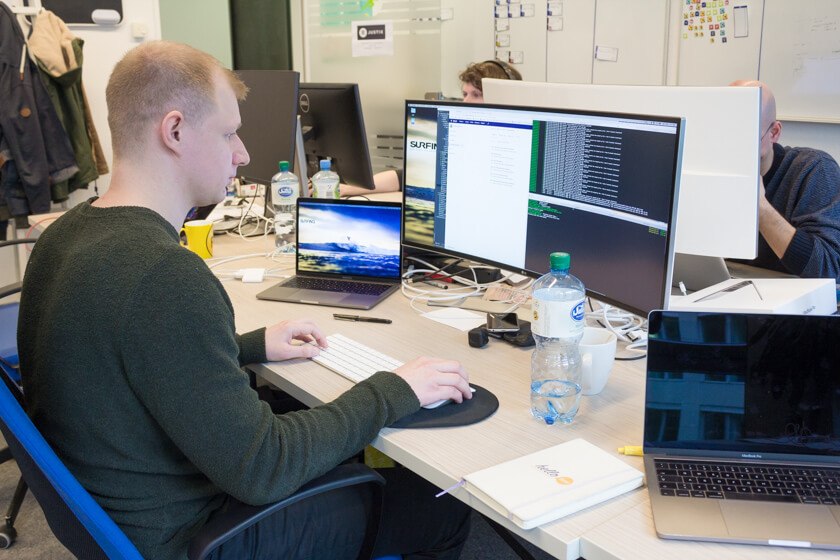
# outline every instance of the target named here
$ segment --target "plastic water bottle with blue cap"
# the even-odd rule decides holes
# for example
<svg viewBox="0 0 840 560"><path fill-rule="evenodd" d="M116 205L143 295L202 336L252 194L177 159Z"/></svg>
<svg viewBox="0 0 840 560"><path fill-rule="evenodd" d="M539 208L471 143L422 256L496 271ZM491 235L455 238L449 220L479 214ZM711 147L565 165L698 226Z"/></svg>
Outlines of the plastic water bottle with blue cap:
<svg viewBox="0 0 840 560"><path fill-rule="evenodd" d="M322 159L320 162L320 171L315 174L311 179L313 190L313 197L317 198L340 199L339 178L338 174L331 170L331 161L328 159Z"/></svg>
<svg viewBox="0 0 840 560"><path fill-rule="evenodd" d="M550 271L535 282L532 289L532 304L533 318L531 327L536 346L532 354L531 375L531 408L533 416L549 424L572 422L579 409L581 393L581 361L579 346L584 330L584 307L585 291L583 283L577 278L570 274L570 254L556 251L550 255Z"/></svg>

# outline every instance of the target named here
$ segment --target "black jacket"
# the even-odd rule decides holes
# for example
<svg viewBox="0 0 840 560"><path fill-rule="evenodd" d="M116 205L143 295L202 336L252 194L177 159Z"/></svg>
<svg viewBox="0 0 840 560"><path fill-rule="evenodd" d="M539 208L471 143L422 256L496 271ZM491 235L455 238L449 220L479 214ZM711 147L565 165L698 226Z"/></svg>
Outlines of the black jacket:
<svg viewBox="0 0 840 560"><path fill-rule="evenodd" d="M69 179L78 171L71 145L39 76L37 67L23 51L24 37L12 11L5 3L0 2L0 168L7 175L9 165L15 165L19 183L2 181L4 188L0 193L0 204L5 202L13 215L48 212L50 208L50 182ZM23 73L19 72L23 61Z"/></svg>

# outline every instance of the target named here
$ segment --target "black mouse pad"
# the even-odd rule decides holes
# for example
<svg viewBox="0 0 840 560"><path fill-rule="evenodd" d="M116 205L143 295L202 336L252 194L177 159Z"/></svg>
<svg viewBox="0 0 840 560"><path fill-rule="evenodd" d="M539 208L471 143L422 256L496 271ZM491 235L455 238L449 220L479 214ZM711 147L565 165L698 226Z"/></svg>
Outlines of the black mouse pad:
<svg viewBox="0 0 840 560"><path fill-rule="evenodd" d="M499 407L498 399L493 393L475 384L469 384L475 389L472 398L461 403L450 403L431 409L420 408L417 412L401 419L388 427L394 428L421 428L454 427L476 423L492 415Z"/></svg>

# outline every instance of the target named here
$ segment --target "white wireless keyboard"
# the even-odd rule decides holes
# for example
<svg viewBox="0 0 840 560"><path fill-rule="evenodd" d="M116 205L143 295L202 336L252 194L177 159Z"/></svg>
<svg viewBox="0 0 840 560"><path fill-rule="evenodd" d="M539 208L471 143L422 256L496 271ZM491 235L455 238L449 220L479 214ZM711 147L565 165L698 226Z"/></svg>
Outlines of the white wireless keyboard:
<svg viewBox="0 0 840 560"><path fill-rule="evenodd" d="M318 356L311 359L317 363L356 383L364 380L379 371L393 371L404 363L395 359L340 334L333 334L326 337L330 348L321 350Z"/></svg>
<svg viewBox="0 0 840 560"><path fill-rule="evenodd" d="M329 349L321 349L319 355L311 358L315 362L333 371L355 383L362 381L379 371L391 371L403 365L402 362L340 334L327 335ZM423 406L428 409L436 408L448 402L448 398Z"/></svg>

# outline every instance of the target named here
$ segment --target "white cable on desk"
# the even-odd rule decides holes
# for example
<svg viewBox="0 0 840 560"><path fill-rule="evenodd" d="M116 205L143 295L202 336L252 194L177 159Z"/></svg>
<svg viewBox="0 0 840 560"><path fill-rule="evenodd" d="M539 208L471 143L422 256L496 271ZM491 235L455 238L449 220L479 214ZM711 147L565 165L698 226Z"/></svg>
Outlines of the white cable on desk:
<svg viewBox="0 0 840 560"><path fill-rule="evenodd" d="M638 337L633 337L630 333L638 331L644 331L646 320L631 313L626 312L607 304L602 304L602 309L588 312L586 316L599 322L607 329L614 333L618 339L627 342L635 343L639 341ZM589 302L592 310L592 301L590 297Z"/></svg>
<svg viewBox="0 0 840 560"><path fill-rule="evenodd" d="M205 260L208 264L208 268L212 269L222 264L235 261L249 258L262 257L269 258L272 253L266 253L263 252L259 253L254 253L221 258L222 257L218 257Z"/></svg>

